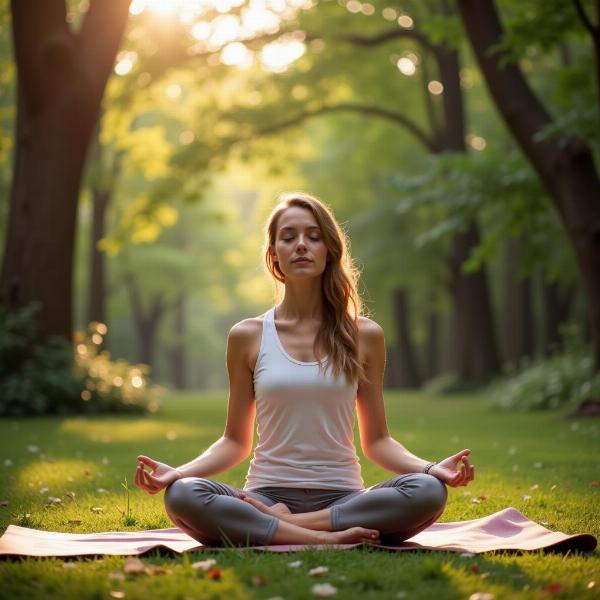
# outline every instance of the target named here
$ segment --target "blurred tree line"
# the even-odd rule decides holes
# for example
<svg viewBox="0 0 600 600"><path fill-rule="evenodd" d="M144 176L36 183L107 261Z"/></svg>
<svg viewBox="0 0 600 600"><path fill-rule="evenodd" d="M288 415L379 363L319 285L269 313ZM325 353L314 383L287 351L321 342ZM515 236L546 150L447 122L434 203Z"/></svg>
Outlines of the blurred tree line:
<svg viewBox="0 0 600 600"><path fill-rule="evenodd" d="M596 371L600 370L600 191L598 180L598 76L600 34L596 4L590 1L434 0L423 2L346 1L241 3L233 0L199 8L196 2L127 2L45 2L43 6L23 0L1 10L0 189L10 201L0 209L4 234L0 302L11 309L41 300L40 334L66 336L90 322L108 323L108 335L102 342L113 354L152 365L158 379L179 387L223 386L226 330L237 320L264 311L272 300L270 284L262 274L259 255L263 221L278 191L297 188L317 194L332 206L350 233L353 252L363 269L363 292L372 315L385 326L388 343L387 385L412 388L436 380L449 387L482 385L508 365L555 352L561 345L560 324L576 321L592 345Z"/></svg>

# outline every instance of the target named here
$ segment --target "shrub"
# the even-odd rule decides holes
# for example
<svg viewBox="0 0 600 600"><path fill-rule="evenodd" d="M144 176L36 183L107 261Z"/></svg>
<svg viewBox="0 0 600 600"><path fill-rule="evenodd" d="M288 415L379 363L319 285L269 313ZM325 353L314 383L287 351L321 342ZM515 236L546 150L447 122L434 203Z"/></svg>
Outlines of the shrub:
<svg viewBox="0 0 600 600"><path fill-rule="evenodd" d="M106 326L99 323L91 323L87 334L77 332L74 346L64 338L53 337L42 343L37 340L36 315L40 307L33 304L17 311L9 311L0 306L0 416L17 416L51 414L93 413L130 411L134 412L157 411L160 388L149 383L146 365L131 365L123 360L111 361L108 353L99 349Z"/></svg>
<svg viewBox="0 0 600 600"><path fill-rule="evenodd" d="M507 372L504 377L498 380L490 387L491 399L494 404L503 408L521 410L554 409L572 407L589 398L600 398L600 374L594 372L594 365L590 350L581 341L577 332L570 328L563 331L564 345L565 349L562 353L530 362L511 372Z"/></svg>

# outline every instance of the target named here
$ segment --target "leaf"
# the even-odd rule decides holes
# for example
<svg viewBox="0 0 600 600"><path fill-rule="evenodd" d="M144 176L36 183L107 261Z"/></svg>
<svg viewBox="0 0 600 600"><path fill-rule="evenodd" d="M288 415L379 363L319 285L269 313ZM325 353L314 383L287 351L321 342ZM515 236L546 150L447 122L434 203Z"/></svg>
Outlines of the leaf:
<svg viewBox="0 0 600 600"><path fill-rule="evenodd" d="M329 571L328 567L324 566L319 566L317 567L309 570L309 575L314 576L320 576L325 574Z"/></svg>
<svg viewBox="0 0 600 600"><path fill-rule="evenodd" d="M146 568L143 562L138 558L129 558L125 563L123 570L124 573L129 574L144 574Z"/></svg>
<svg viewBox="0 0 600 600"><path fill-rule="evenodd" d="M337 594L337 588L332 585L328 583L322 584L316 584L312 586L311 591L313 595L320 597L329 597Z"/></svg>
<svg viewBox="0 0 600 600"><path fill-rule="evenodd" d="M209 579L214 580L220 580L222 576L222 570L216 567L207 571L207 575Z"/></svg>
<svg viewBox="0 0 600 600"><path fill-rule="evenodd" d="M251 576L251 581L254 586L263 586L267 583L267 579L264 575L260 574L256 575Z"/></svg>
<svg viewBox="0 0 600 600"><path fill-rule="evenodd" d="M211 558L203 561L199 561L192 563L191 567L196 570L208 571L210 569L216 564L216 560Z"/></svg>
<svg viewBox="0 0 600 600"><path fill-rule="evenodd" d="M551 582L553 583L549 583L544 586L544 590L550 595L554 595L562 593L565 589L563 585L561 583L557 582Z"/></svg>

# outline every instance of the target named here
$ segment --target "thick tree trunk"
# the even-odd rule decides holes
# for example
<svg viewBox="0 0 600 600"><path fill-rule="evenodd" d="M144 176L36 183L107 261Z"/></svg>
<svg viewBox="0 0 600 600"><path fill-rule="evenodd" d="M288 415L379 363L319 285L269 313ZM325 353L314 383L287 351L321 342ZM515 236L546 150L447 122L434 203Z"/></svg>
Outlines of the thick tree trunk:
<svg viewBox="0 0 600 600"><path fill-rule="evenodd" d="M561 286L556 282L543 281L542 286L544 313L544 354L549 355L560 350L562 341L560 331L560 326L569 320L571 306L575 291L574 285L570 285L566 287ZM585 329L589 329L587 322Z"/></svg>
<svg viewBox="0 0 600 600"><path fill-rule="evenodd" d="M186 354L185 335L186 320L185 319L185 299L184 294L180 295L175 304L174 326L176 341L171 353L172 382L175 388L181 390L187 388Z"/></svg>
<svg viewBox="0 0 600 600"><path fill-rule="evenodd" d="M422 383L417 362L415 349L410 331L410 322L407 290L403 288L399 288L393 292L392 303L394 313L396 328L396 358L398 366L399 379L398 386L402 388L418 388Z"/></svg>
<svg viewBox="0 0 600 600"><path fill-rule="evenodd" d="M396 388L400 387L400 381L401 379L399 371L399 364L400 364L396 345L392 345L386 348L386 364L384 374L384 386L387 388Z"/></svg>
<svg viewBox="0 0 600 600"><path fill-rule="evenodd" d="M462 266L469 256L472 249L479 244L479 232L475 223L471 223L467 230L454 237L450 257L452 298L454 303L453 323L451 329L454 339L450 339L450 344L454 346L454 361L453 368L462 380L469 383L485 383L492 374L500 371L500 363L497 348L489 290L486 274L483 269L473 273L466 274L462 272Z"/></svg>
<svg viewBox="0 0 600 600"><path fill-rule="evenodd" d="M473 50L486 80L489 91L498 109L521 148L538 174L561 217L564 226L574 248L587 297L590 325L596 368L600 371L600 266L600 183L590 148L579 138L572 136L559 140L539 140L539 133L553 121L538 98L531 89L517 63L510 63L501 66L502 52L496 50L504 35L494 2L490 0L458 0L462 19Z"/></svg>
<svg viewBox="0 0 600 600"><path fill-rule="evenodd" d="M77 203L84 161L106 82L111 69L127 18L129 1L102 2L93 0L78 34L73 34L68 27L64 2L59 0L12 0L12 23L18 83L18 92L15 158L5 250L0 279L0 302L13 310L36 301L42 306L39 318L40 336L57 335L70 339L72 326L72 272Z"/></svg>
<svg viewBox="0 0 600 600"><path fill-rule="evenodd" d="M90 275L88 313L88 320L102 323L106 323L106 297L105 254L98 249L98 244L105 234L105 226L106 212L110 202L112 191L95 186L92 187L93 211L90 245L90 262L91 266Z"/></svg>
<svg viewBox="0 0 600 600"><path fill-rule="evenodd" d="M459 232L454 235L448 260L451 279L450 287L452 296L453 310L449 353L452 358L453 368L462 380L468 383L484 383L491 374L499 372L500 366L486 268L482 265L477 273L465 274L462 270L462 265L469 257L472 251L480 242L479 226L473 219L465 232ZM441 141L442 151L466 153L465 137L466 123L462 90L460 84L460 62L457 50L443 44L435 46L435 53L444 90L442 96L444 117L442 129L437 136Z"/></svg>
<svg viewBox="0 0 600 600"><path fill-rule="evenodd" d="M439 359L440 345L439 341L440 335L440 319L439 314L436 310L431 310L427 319L427 337L425 351L425 359L424 376L426 380L430 380L439 374Z"/></svg>
<svg viewBox="0 0 600 600"><path fill-rule="evenodd" d="M506 245L505 278L504 334L504 356L505 360L517 366L525 358L534 356L534 327L532 307L532 289L530 276L519 277L517 272L522 250L522 241L515 238L509 238Z"/></svg>

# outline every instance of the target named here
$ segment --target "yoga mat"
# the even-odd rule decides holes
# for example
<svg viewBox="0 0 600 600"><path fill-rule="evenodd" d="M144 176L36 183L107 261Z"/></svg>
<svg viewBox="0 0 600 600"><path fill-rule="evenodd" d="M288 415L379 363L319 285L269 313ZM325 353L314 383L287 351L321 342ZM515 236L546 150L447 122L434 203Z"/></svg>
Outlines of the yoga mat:
<svg viewBox="0 0 600 600"><path fill-rule="evenodd" d="M477 553L499 550L531 551L540 549L593 551L598 542L593 535L585 533L572 535L551 531L524 516L516 509L511 507L481 518L465 521L432 524L425 530L398 546L376 546L391 551L428 550L438 550ZM141 555L155 549L167 549L177 553L204 549L217 550L223 548L210 548L204 546L177 528L150 530L134 532L106 532L91 534L79 534L50 532L10 525L0 539L0 556L34 556L39 557L56 556L67 557L93 555ZM256 550L283 552L301 550L307 547L303 545L252 546ZM332 547L340 549L354 548L362 544L343 544ZM333 546L318 546L323 549Z"/></svg>

